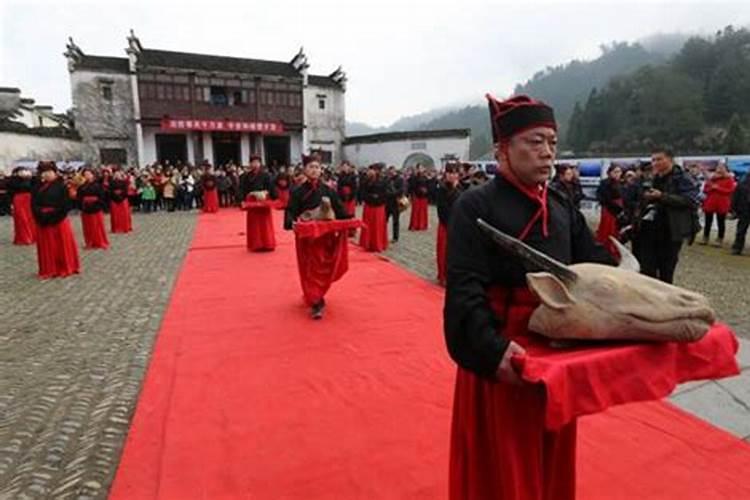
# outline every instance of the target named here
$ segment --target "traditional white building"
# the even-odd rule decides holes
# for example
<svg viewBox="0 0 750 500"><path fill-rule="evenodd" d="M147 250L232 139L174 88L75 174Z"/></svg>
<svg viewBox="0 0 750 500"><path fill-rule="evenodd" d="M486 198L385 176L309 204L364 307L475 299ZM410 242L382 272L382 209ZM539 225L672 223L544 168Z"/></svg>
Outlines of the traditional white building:
<svg viewBox="0 0 750 500"><path fill-rule="evenodd" d="M380 162L395 166L401 169L421 164L428 168L440 168L450 161L468 161L470 148L470 129L452 129L448 130L435 130L382 133L367 135L347 137L344 142L344 158L353 164L359 166L364 166Z"/></svg>
<svg viewBox="0 0 750 500"><path fill-rule="evenodd" d="M271 61L168 51L144 48L132 31L128 40L127 58L92 56L86 54L70 39L65 54L68 60L76 126L87 146L87 159L93 163L148 164L158 161L198 163L205 160L217 166L230 162L245 164L251 154L259 154L268 165L298 163L303 153L317 151L330 161L339 161L344 137L345 110L344 99L346 76L340 68L327 76L309 75L307 58L302 49L289 62Z"/></svg>

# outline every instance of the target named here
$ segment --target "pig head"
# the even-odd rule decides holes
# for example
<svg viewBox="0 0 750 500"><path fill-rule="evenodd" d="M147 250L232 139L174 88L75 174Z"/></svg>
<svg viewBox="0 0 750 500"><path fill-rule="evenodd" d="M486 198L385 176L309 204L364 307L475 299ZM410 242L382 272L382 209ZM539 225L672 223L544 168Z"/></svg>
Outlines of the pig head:
<svg viewBox="0 0 750 500"><path fill-rule="evenodd" d="M502 248L523 260L527 267L538 272L530 272L526 275L528 286L541 302L529 320L529 330L555 339L667 341L688 342L700 340L715 322L715 315L706 298L701 294L662 282L639 273L639 262L626 247L616 240L612 239L621 257L619 267L590 263L565 265L512 237L505 234L480 219L477 224Z"/></svg>
<svg viewBox="0 0 750 500"><path fill-rule="evenodd" d="M331 220L335 220L335 215L330 198L324 195L321 199L320 205L314 209L307 210L301 214L299 218L303 221L313 221L317 220L322 221Z"/></svg>

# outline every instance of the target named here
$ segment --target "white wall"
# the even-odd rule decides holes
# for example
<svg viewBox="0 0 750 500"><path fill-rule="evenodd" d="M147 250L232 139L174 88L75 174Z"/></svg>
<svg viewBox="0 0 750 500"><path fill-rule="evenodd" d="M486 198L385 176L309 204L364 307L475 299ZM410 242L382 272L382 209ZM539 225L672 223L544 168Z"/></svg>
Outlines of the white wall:
<svg viewBox="0 0 750 500"><path fill-rule="evenodd" d="M421 153L431 157L438 169L442 166L441 159L448 155L455 155L459 161L469 161L470 137L449 137L443 138L419 139L345 145L343 149L344 158L355 165L360 167L383 161L388 165L394 165L398 168L402 168L408 157L415 153Z"/></svg>
<svg viewBox="0 0 750 500"><path fill-rule="evenodd" d="M341 88L321 87L310 85L304 89L304 98L305 122L307 133L308 149L321 149L332 153L332 161L334 165L339 163L342 159L342 145L345 135L345 93ZM318 103L322 99L325 103L325 109L321 110Z"/></svg>
<svg viewBox="0 0 750 500"><path fill-rule="evenodd" d="M84 146L82 142L66 139L44 137L6 132L0 132L0 168L9 171L13 163L17 160L25 159L42 160L83 160Z"/></svg>

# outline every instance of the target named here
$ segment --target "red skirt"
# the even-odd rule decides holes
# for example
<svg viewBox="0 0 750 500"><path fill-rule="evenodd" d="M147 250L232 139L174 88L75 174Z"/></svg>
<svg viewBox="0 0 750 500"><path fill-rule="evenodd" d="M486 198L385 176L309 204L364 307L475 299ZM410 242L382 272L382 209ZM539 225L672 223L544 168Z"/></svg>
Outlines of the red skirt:
<svg viewBox="0 0 750 500"><path fill-rule="evenodd" d="M114 233L126 233L132 231L132 218L129 203L127 199L126 199L121 202L116 202L112 201L110 204L111 232Z"/></svg>
<svg viewBox="0 0 750 500"><path fill-rule="evenodd" d="M409 230L414 231L428 230L428 198L414 197L412 197L411 215L410 219Z"/></svg>
<svg viewBox="0 0 750 500"><path fill-rule="evenodd" d="M447 276L446 273L446 262L447 240L447 228L445 224L439 222L437 236L436 254L437 258L437 278L441 285L445 285Z"/></svg>
<svg viewBox="0 0 750 500"><path fill-rule="evenodd" d="M311 306L319 302L325 295L332 283L340 279L348 269L348 231L339 231L325 234L316 238L306 238L296 237L296 251L300 281L306 305Z"/></svg>
<svg viewBox="0 0 750 500"><path fill-rule="evenodd" d="M202 211L205 213L214 213L218 212L219 208L219 198L217 189L204 190L203 202L203 206Z"/></svg>
<svg viewBox="0 0 750 500"><path fill-rule="evenodd" d="M365 250L371 252L381 252L386 250L388 246L387 225L386 213L384 205L376 206L365 204L364 207L362 219L364 226L361 230L360 237L360 246Z"/></svg>
<svg viewBox="0 0 750 500"><path fill-rule="evenodd" d="M609 237L612 236L617 239L619 235L617 219L608 209L602 206L600 221L596 234L596 240L602 244L608 251L612 255L616 258L619 258L619 255L614 244L610 241Z"/></svg>
<svg viewBox="0 0 750 500"><path fill-rule="evenodd" d="M60 222L51 226L38 226L37 231L37 254L39 270L38 276L43 279L55 277L64 277L81 272L77 245L67 216Z"/></svg>
<svg viewBox="0 0 750 500"><path fill-rule="evenodd" d="M92 213L81 213L82 226L85 244L85 248L90 249L106 249L109 247L109 243L106 231L104 225L104 218L102 212Z"/></svg>
<svg viewBox="0 0 750 500"><path fill-rule="evenodd" d="M290 196L290 192L288 188L282 189L277 187L278 200L278 204L276 208L281 210L285 209L288 205Z"/></svg>
<svg viewBox="0 0 750 500"><path fill-rule="evenodd" d="M350 216L353 217L355 216L356 208L356 199L354 199L347 201L343 201L342 203L345 213Z"/></svg>
<svg viewBox="0 0 750 500"><path fill-rule="evenodd" d="M13 196L12 204L13 208L14 234L13 244L20 245L29 245L34 244L36 237L36 225L31 208L31 193L18 193Z"/></svg>
<svg viewBox="0 0 750 500"><path fill-rule="evenodd" d="M265 205L246 209L246 238L248 251L269 251L274 250L276 246L271 205Z"/></svg>
<svg viewBox="0 0 750 500"><path fill-rule="evenodd" d="M457 375L454 398L449 469L449 500L571 500L575 498L576 450L576 419L555 432L545 429L545 390L543 384L531 384L513 385L489 380L459 368ZM539 303L527 289L510 292L500 289L491 289L488 298L497 315L506 320L504 335L523 345L529 317Z"/></svg>

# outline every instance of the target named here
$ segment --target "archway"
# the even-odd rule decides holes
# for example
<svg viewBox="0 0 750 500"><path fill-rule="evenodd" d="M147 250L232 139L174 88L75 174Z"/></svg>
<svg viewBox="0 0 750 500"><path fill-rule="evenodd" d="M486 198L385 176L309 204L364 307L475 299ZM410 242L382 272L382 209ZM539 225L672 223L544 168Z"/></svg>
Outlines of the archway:
<svg viewBox="0 0 750 500"><path fill-rule="evenodd" d="M435 163L432 157L424 153L419 152L408 155L403 164L403 169L414 167L418 164L422 164L425 168L429 169L433 169L435 167Z"/></svg>

